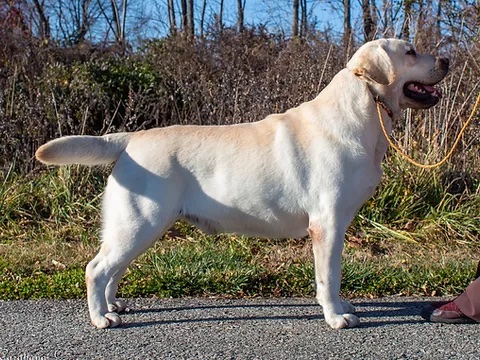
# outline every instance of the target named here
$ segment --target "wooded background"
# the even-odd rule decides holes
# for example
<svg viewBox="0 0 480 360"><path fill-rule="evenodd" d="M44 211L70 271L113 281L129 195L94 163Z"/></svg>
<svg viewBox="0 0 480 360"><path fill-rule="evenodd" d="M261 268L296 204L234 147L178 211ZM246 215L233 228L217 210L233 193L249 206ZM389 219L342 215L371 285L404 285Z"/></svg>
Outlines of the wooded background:
<svg viewBox="0 0 480 360"><path fill-rule="evenodd" d="M263 26L268 32L287 37L307 38L322 33L326 40L341 42L344 47L382 37L399 37L413 41L424 35L433 45L456 43L477 37L479 32L480 8L478 1L428 0L360 0L356 2L349 0L267 0L262 2L251 0L142 0L138 1L118 0L1 0L0 5L0 25L4 31L14 31L19 36L31 36L44 41L53 41L64 46L70 46L88 42L107 45L115 44L125 48L139 43L143 40L181 34L189 38L208 36L214 27L218 32L228 28L241 33L248 27ZM333 30L343 18L343 33ZM245 23L245 12L250 8L249 23Z"/></svg>
<svg viewBox="0 0 480 360"><path fill-rule="evenodd" d="M0 0L0 168L3 173L13 170L25 173L35 168L34 151L44 142L60 135L85 133L96 134L126 130L130 131L174 124L225 124L258 120L273 112L281 112L315 97L347 61L356 48L366 41L381 37L396 37L414 42L418 50L446 55L452 60L450 76L443 84L444 98L438 106L414 120L415 112L407 112L406 121L395 125L405 137L399 139L406 148L423 156L442 156L469 111L479 88L480 68L479 28L480 6L474 1L421 0L389 1L385 0L335 1L292 0L255 2L251 0L145 0L141 1L115 0ZM450 163L462 170L476 168L477 122L473 123L459 149L462 157Z"/></svg>

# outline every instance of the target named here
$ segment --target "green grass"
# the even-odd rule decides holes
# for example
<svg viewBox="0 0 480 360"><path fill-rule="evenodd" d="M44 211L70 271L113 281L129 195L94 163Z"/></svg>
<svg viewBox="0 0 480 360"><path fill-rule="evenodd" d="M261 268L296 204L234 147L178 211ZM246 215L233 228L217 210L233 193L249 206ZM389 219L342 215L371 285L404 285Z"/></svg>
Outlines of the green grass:
<svg viewBox="0 0 480 360"><path fill-rule="evenodd" d="M457 259L448 260L443 263L434 263L423 261L415 261L397 266L386 261L360 262L347 259L343 265L343 273L342 290L349 296L373 296L396 295L416 295L441 296L458 294L474 279L474 263L469 258L462 262Z"/></svg>
<svg viewBox="0 0 480 360"><path fill-rule="evenodd" d="M348 297L392 295L457 295L472 279L480 248L477 240L480 223L480 204L478 195L470 188L456 195L446 192L439 173L410 170L407 175L393 159L386 170L386 176L375 197L364 206L347 233L343 264L342 293ZM9 172L0 186L0 299L81 298L85 297L84 268L98 249L100 197L108 169L88 169L76 167L62 167L32 174L25 178ZM313 260L309 238L287 240L257 239L229 235L207 236L189 225L178 222L154 247L131 265L119 289L122 297L147 296L169 297L192 296L314 296Z"/></svg>
<svg viewBox="0 0 480 360"><path fill-rule="evenodd" d="M301 263L275 263L278 267L273 269L271 263L267 263L251 252L252 243L249 248L243 248L255 239L231 238L222 240L221 245L211 238L198 243L186 243L182 241L171 241L170 248L165 251L160 245L156 247L131 266L120 287L120 297L133 297L156 296L161 297L206 296L246 297L263 296L314 296L313 276L313 261ZM458 294L473 279L474 265L472 261L449 260L443 263L416 262L397 264L386 259L366 259L360 260L347 254L344 259L343 268L342 293L348 297L371 297L389 295L447 295ZM0 300L54 298L52 299L80 298L85 297L84 268L77 265L55 270L45 269L28 270L10 267L4 259L0 264ZM278 252L278 244L266 244L265 253L275 248ZM305 246L309 245L305 239Z"/></svg>

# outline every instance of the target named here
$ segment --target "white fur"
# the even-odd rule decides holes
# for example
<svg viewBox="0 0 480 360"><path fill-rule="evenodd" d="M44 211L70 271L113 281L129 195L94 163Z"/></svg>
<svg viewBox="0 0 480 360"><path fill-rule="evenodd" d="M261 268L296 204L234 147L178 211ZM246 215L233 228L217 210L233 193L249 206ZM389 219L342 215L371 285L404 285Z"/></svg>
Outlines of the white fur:
<svg viewBox="0 0 480 360"><path fill-rule="evenodd" d="M127 305L115 297L119 281L131 261L151 246L179 217L188 220L207 232L227 232L268 237L302 237L308 234L312 237L318 303L322 304L326 322L333 328L353 327L359 324L352 305L340 300L341 258L345 231L359 208L373 193L382 175L381 162L387 148L387 143L381 131L373 97L367 88L367 83L380 95L396 117L404 107L425 107L404 97L402 87L408 81L416 80L432 84L441 80L447 71L439 71L434 56L419 55L415 60L405 54L412 46L406 42L390 39L368 43L359 50L348 64L316 98L282 114L271 115L259 122L226 126L175 126L127 134L108 135L101 137L67 137L50 142L38 149L37 156L43 162L56 164L79 163L90 165L116 161L104 195L102 245L98 255L87 265L86 276L89 309L92 323L99 328L118 326L121 321L115 310L121 312ZM390 119L384 111L387 128L391 127Z"/></svg>

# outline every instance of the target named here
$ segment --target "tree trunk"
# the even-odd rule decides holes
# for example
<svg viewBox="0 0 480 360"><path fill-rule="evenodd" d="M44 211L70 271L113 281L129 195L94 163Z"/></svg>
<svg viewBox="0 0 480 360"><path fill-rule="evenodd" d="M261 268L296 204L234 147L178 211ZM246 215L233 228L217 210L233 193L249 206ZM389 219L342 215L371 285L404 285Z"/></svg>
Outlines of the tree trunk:
<svg viewBox="0 0 480 360"><path fill-rule="evenodd" d="M424 32L426 23L425 20L425 16L426 12L430 10L433 7L431 3L424 6L424 0L417 0L418 8L417 30L416 28L417 33L422 32ZM415 0L411 0L413 5L414 1Z"/></svg>
<svg viewBox="0 0 480 360"><path fill-rule="evenodd" d="M477 27L477 36L480 35L480 26L479 27L478 25L480 25L480 2L479 4L478 0L475 6L475 11Z"/></svg>
<svg viewBox="0 0 480 360"><path fill-rule="evenodd" d="M128 0L123 0L122 9L122 13L121 32L122 47L124 50L125 45L126 33L126 22L127 8L127 4Z"/></svg>
<svg viewBox="0 0 480 360"><path fill-rule="evenodd" d="M240 34L241 33L244 31L244 14L245 0L237 0L237 7L238 11L237 20L237 30Z"/></svg>
<svg viewBox="0 0 480 360"><path fill-rule="evenodd" d="M343 42L343 46L345 50L347 57L349 56L351 44L352 35L351 18L351 5L350 0L343 0L344 10L344 25Z"/></svg>
<svg viewBox="0 0 480 360"><path fill-rule="evenodd" d="M194 7L193 0L188 0L187 5L187 36L189 39L193 39L194 35Z"/></svg>
<svg viewBox="0 0 480 360"><path fill-rule="evenodd" d="M220 0L219 7L219 13L217 18L218 24L218 28L220 32L220 34L223 30L223 14L224 0Z"/></svg>
<svg viewBox="0 0 480 360"><path fill-rule="evenodd" d="M170 34L171 36L175 36L177 32L177 28L176 21L175 13L174 0L168 0L167 6L168 8L168 13L170 30Z"/></svg>
<svg viewBox="0 0 480 360"><path fill-rule="evenodd" d="M115 37L117 45L120 47L122 54L124 54L126 49L126 34L125 30L126 26L126 17L128 4L128 0L122 0L122 13L120 14L118 6L115 0L111 0L111 4L113 19L112 21L114 26L110 25L114 32Z"/></svg>
<svg viewBox="0 0 480 360"><path fill-rule="evenodd" d="M402 36L404 40L409 41L410 37L410 27L412 16L412 8L413 0L405 0L404 5L404 22L402 32Z"/></svg>
<svg viewBox="0 0 480 360"><path fill-rule="evenodd" d="M300 26L300 37L305 37L307 34L307 0L302 0L301 3L301 7Z"/></svg>
<svg viewBox="0 0 480 360"><path fill-rule="evenodd" d="M187 29L187 23L188 19L187 12L187 0L181 0L181 26L183 33L186 33Z"/></svg>
<svg viewBox="0 0 480 360"><path fill-rule="evenodd" d="M437 30L436 28L437 34L437 41L438 41L442 38L441 21L441 17L443 12L442 9L442 0L439 0L438 2L437 15ZM479 18L479 22L480 24L480 20ZM480 7L480 6L478 7L479 9Z"/></svg>
<svg viewBox="0 0 480 360"><path fill-rule="evenodd" d="M204 36L204 25L206 9L207 4L207 0L204 0L203 3L201 12L200 25L200 37L203 38Z"/></svg>
<svg viewBox="0 0 480 360"><path fill-rule="evenodd" d="M50 37L50 26L49 21L45 15L44 3L42 1L41 5L38 0L33 0L36 9L39 16L39 37L43 39L49 39Z"/></svg>
<svg viewBox="0 0 480 360"><path fill-rule="evenodd" d="M89 21L89 16L88 16L91 0L83 0L81 5L82 5L81 21L76 38L77 43L81 43L85 42L85 38L87 33L90 26Z"/></svg>
<svg viewBox="0 0 480 360"><path fill-rule="evenodd" d="M362 0L362 7L363 25L365 40L366 42L369 41L373 40L375 35L375 24L374 24L371 12L371 7L370 0Z"/></svg>
<svg viewBox="0 0 480 360"><path fill-rule="evenodd" d="M292 29L292 37L297 37L299 28L298 30L299 11L299 0L293 0L293 10Z"/></svg>
<svg viewBox="0 0 480 360"><path fill-rule="evenodd" d="M121 31L120 22L120 15L119 17L118 7L115 0L111 0L111 4L113 19L114 28L114 33L117 43L121 43L120 35Z"/></svg>

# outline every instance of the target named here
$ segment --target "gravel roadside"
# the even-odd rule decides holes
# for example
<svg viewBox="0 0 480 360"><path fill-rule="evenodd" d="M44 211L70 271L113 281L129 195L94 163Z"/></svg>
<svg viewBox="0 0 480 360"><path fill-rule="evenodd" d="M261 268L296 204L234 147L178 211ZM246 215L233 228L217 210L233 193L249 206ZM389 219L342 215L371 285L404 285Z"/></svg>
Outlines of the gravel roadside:
<svg viewBox="0 0 480 360"><path fill-rule="evenodd" d="M89 325L86 301L0 301L0 359L238 359L480 359L480 324L466 325L446 325L427 323L417 314L432 299L422 298L388 297L380 299L354 300L362 327L337 331L329 328L323 320L321 309L313 299L290 298L233 300L188 298L178 299L130 299L129 304L133 310L122 316L124 323L120 328L98 330Z"/></svg>

